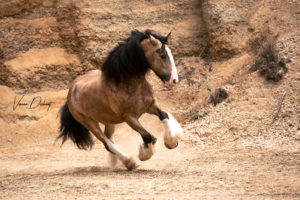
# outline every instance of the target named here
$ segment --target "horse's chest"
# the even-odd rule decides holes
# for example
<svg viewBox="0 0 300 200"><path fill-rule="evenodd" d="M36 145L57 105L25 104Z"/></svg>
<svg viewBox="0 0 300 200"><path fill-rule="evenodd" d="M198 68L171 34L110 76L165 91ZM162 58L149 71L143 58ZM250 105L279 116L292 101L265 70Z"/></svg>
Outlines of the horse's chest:
<svg viewBox="0 0 300 200"><path fill-rule="evenodd" d="M128 98L128 99L123 102L125 105L126 107L126 103L128 105L127 108L131 110L137 110L135 111L145 112L150 105L151 105L153 101L153 97L151 96L142 96L136 95L138 96L133 95Z"/></svg>

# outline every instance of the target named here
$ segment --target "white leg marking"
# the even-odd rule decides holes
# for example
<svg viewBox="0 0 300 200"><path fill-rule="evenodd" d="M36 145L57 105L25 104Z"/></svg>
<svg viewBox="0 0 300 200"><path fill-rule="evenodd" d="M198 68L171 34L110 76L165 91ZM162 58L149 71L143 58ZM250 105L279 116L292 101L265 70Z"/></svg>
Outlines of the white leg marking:
<svg viewBox="0 0 300 200"><path fill-rule="evenodd" d="M139 152L139 158L141 161L145 161L150 159L155 152L155 144L150 143L149 145L148 143L148 148L145 147L144 143L140 145Z"/></svg>
<svg viewBox="0 0 300 200"><path fill-rule="evenodd" d="M124 153L119 150L116 145L115 145L107 138L105 138L106 144L107 144L109 149L114 153L116 154L115 157L116 155L125 166L128 170L132 170L138 167L139 166L136 162L134 158L130 157Z"/></svg>
<svg viewBox="0 0 300 200"><path fill-rule="evenodd" d="M170 113L167 113L169 117L169 119L164 119L163 121L165 129L164 142L165 140L165 146L170 149L177 147L178 143L178 139L179 140L183 138L183 130L179 123L176 120Z"/></svg>
<svg viewBox="0 0 300 200"><path fill-rule="evenodd" d="M115 155L119 157L118 158L122 161L125 159L129 158L128 157L127 155L119 150L116 145L113 144L110 139L106 138L105 139L106 143L109 149L115 154L117 154Z"/></svg>

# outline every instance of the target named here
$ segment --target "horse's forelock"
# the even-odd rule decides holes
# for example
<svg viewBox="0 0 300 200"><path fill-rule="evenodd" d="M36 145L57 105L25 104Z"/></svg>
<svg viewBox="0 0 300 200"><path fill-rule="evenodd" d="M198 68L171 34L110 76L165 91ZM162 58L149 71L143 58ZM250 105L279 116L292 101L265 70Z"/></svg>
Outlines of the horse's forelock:
<svg viewBox="0 0 300 200"><path fill-rule="evenodd" d="M170 36L170 32L167 36L163 36L157 33L156 33L153 31L149 29L147 29L144 33L145 35L149 37L151 35L155 38L159 40L161 43L166 44L168 43L168 37Z"/></svg>

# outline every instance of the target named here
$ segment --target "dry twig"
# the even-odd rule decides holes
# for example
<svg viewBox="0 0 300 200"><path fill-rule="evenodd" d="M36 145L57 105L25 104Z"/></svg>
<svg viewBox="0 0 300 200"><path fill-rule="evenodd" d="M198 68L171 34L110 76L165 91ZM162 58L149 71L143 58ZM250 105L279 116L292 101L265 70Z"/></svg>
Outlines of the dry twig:
<svg viewBox="0 0 300 200"><path fill-rule="evenodd" d="M271 126L273 124L278 117L279 113L281 109L284 98L285 98L286 92L284 92L284 94L282 96L281 100L279 104L278 109L271 123Z"/></svg>

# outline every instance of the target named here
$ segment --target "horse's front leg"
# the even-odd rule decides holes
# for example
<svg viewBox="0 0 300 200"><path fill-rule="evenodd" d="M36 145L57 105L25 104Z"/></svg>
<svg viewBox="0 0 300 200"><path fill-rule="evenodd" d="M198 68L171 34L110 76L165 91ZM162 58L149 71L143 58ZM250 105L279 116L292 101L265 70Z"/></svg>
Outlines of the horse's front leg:
<svg viewBox="0 0 300 200"><path fill-rule="evenodd" d="M173 115L167 112L162 111L155 103L150 107L149 112L150 114L154 114L158 116L159 118L163 123L165 130L164 139L164 143L167 148L170 149L176 148L178 145L178 140L182 139L183 135L183 129L173 116Z"/></svg>
<svg viewBox="0 0 300 200"><path fill-rule="evenodd" d="M157 140L154 136L152 136L149 132L145 130L136 117L129 115L125 117L125 121L131 128L140 133L141 136L144 142L144 144L141 144L139 151L139 158L141 161L145 161L151 158L151 157L155 152L155 144Z"/></svg>

